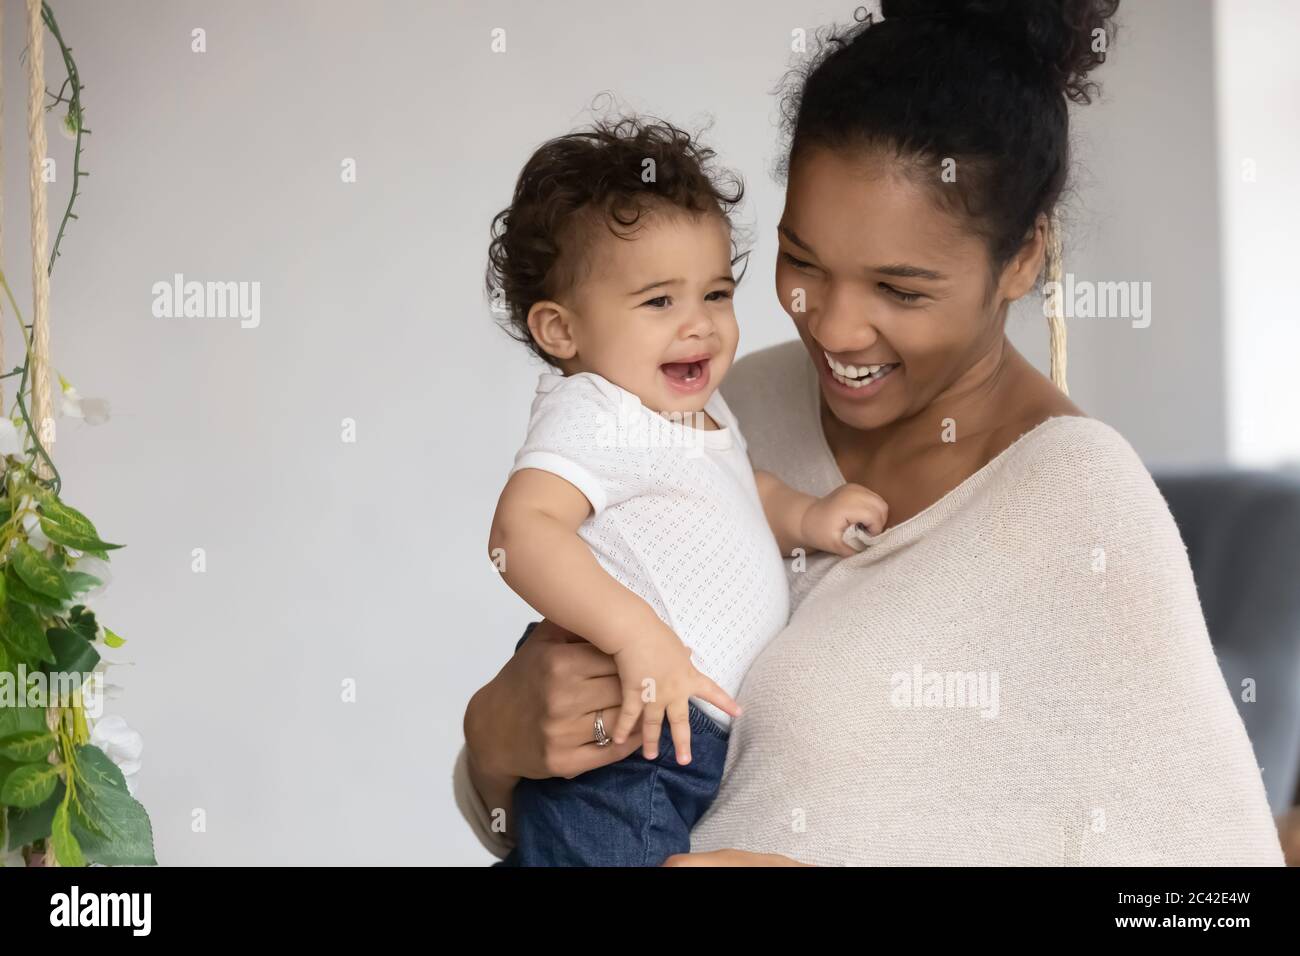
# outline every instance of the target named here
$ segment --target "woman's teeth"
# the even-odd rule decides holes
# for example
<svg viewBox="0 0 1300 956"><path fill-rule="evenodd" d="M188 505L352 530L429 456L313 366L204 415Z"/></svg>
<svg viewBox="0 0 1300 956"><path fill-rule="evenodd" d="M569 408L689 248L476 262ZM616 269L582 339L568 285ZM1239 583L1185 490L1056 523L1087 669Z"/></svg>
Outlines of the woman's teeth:
<svg viewBox="0 0 1300 956"><path fill-rule="evenodd" d="M843 384L856 388L861 388L882 377L896 367L900 363L892 363L881 365L867 365L861 366L845 365L837 361L830 354L823 352L825 357L835 379Z"/></svg>

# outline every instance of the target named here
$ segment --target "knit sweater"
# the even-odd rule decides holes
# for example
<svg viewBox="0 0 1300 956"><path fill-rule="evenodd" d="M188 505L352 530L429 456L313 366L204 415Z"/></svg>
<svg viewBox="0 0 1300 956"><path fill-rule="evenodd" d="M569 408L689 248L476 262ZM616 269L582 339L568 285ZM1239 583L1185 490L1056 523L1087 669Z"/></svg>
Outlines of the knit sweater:
<svg viewBox="0 0 1300 956"><path fill-rule="evenodd" d="M1058 416L1041 422L931 506L879 535L859 554L843 559L825 553L787 562L793 612L788 625L761 653L744 679L719 796L691 835L695 852L731 847L825 865L1281 865L1282 856L1253 751L1213 653L1184 545L1161 493L1130 444L1116 430L1090 417ZM745 431L753 464L812 494L823 495L844 481L821 431L816 373L801 343L791 342L749 356L733 368L722 389ZM453 777L458 805L486 847L500 856L509 848L468 779L463 749Z"/></svg>

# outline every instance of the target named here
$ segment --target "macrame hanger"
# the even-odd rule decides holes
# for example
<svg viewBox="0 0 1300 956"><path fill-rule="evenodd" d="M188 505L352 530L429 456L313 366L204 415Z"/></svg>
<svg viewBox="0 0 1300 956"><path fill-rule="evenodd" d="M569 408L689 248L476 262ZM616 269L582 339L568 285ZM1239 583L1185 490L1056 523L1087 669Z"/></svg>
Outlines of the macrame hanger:
<svg viewBox="0 0 1300 956"><path fill-rule="evenodd" d="M47 147L44 113L45 80L44 75L44 28L42 16L42 0L27 0L28 80L28 103L29 187L31 214L31 253L33 290L31 378L31 420L47 455L52 456L55 432L50 395L49 280L47 265L48 227L46 205L46 186L42 174ZM38 455L35 465L37 475L45 480L53 477L49 464Z"/></svg>
<svg viewBox="0 0 1300 956"><path fill-rule="evenodd" d="M3 212L4 208L3 199L4 194L3 185L4 179L3 142L4 114L3 107L5 96L5 89L3 77L3 69L0 69L0 263L4 262L3 247ZM8 368L4 360L4 305L0 301L0 371L7 371ZM4 50L3 12L4 4L0 1L0 51ZM0 415L5 407L4 396L4 379L0 377Z"/></svg>
<svg viewBox="0 0 1300 956"><path fill-rule="evenodd" d="M1051 380L1064 394L1068 395L1066 372L1066 327L1063 313L1062 258L1061 224L1054 214L1049 221L1047 232L1046 272L1045 281L1057 290L1057 294L1047 297Z"/></svg>

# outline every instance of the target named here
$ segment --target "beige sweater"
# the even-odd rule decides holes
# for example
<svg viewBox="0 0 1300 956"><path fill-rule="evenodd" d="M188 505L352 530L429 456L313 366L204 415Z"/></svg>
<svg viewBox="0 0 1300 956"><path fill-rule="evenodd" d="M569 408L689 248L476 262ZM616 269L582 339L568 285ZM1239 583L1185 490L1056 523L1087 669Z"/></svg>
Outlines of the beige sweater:
<svg viewBox="0 0 1300 956"><path fill-rule="evenodd" d="M1130 444L1112 428L1091 418L1054 417L1037 426L938 502L881 535L856 557L813 555L802 570L788 561L793 611L788 627L769 644L745 677L719 797L691 834L694 851L733 847L825 865L1275 865L1283 860L1253 752L1212 651L1183 543L1164 500ZM734 367L722 389L744 428L753 464L808 492L822 495L844 481L820 431L815 372L801 344L795 341L749 356ZM453 781L458 805L487 848L503 856L510 844L488 826L489 813L468 781L462 750Z"/></svg>

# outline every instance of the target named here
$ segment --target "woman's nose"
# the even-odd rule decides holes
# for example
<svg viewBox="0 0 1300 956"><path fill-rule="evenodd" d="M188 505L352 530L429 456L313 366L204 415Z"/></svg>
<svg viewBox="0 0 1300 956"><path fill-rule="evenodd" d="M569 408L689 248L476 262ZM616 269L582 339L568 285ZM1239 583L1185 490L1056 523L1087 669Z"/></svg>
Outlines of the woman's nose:
<svg viewBox="0 0 1300 956"><path fill-rule="evenodd" d="M879 334L871 317L868 304L853 296L831 294L823 303L821 308L810 312L808 323L809 331L826 350L835 353L847 353L864 351L873 345Z"/></svg>

